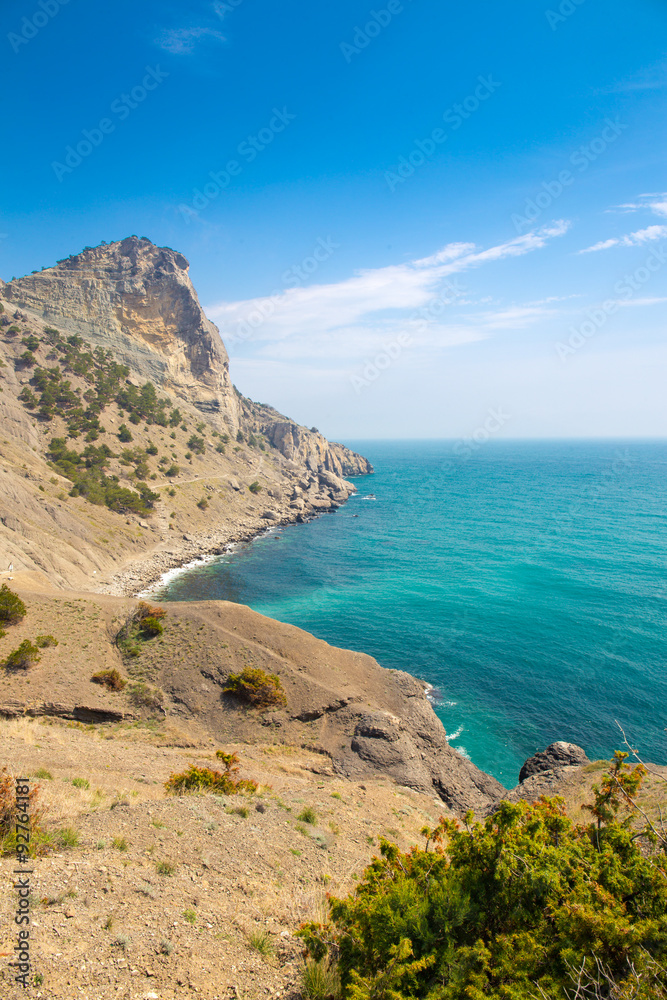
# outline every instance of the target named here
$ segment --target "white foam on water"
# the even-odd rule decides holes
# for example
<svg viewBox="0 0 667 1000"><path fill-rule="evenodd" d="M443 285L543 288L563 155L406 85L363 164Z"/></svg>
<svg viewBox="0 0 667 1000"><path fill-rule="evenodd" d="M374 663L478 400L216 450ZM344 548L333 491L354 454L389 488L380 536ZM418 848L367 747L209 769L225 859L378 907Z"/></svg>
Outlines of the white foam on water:
<svg viewBox="0 0 667 1000"><path fill-rule="evenodd" d="M454 733L450 734L446 734L447 741L451 743L451 742L459 737L462 733L464 729L462 724Z"/></svg>
<svg viewBox="0 0 667 1000"><path fill-rule="evenodd" d="M221 554L214 553L198 558L183 565L164 572L156 582L148 588L136 595L140 598L149 597L154 595L156 591L160 590L165 587L178 577L189 570L208 565L221 558ZM225 553L232 551L235 543L230 543L225 549Z"/></svg>

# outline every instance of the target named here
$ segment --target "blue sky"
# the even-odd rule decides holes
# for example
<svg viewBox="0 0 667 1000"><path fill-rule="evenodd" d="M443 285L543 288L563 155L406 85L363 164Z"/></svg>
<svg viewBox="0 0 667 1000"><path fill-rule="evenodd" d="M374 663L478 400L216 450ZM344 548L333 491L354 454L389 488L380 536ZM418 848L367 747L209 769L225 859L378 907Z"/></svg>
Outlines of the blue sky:
<svg viewBox="0 0 667 1000"><path fill-rule="evenodd" d="M3 6L4 135L0 275L8 280L88 246L137 234L185 253L202 303L223 332L239 389L334 437L665 436L665 306L667 302L667 185L664 124L667 99L667 7L662 0L581 0L448 3L422 0L307 2L303 0L191 0L185 4L27 0Z"/></svg>

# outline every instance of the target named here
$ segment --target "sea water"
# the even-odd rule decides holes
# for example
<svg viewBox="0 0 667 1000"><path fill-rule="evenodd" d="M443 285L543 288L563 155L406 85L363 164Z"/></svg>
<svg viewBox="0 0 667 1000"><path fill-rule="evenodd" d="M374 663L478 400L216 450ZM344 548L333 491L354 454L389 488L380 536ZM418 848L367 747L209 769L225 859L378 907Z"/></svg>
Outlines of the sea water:
<svg viewBox="0 0 667 1000"><path fill-rule="evenodd" d="M172 600L222 599L246 604L265 615L296 625L335 645L368 652L385 667L403 669L432 685L434 706L453 745L509 788L517 782L520 765L529 755L558 739L580 744L594 760L623 747L618 722L645 759L667 764L667 442L480 442L472 447L444 441L346 442L373 462L375 475L352 479L359 492L334 514L267 533L208 564L176 576L158 593Z"/></svg>

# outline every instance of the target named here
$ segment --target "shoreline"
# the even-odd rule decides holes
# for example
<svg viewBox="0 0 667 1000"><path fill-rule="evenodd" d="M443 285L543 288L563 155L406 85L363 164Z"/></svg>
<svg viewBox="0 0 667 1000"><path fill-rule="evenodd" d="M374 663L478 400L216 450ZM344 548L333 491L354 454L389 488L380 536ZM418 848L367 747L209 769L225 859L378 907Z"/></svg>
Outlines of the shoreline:
<svg viewBox="0 0 667 1000"><path fill-rule="evenodd" d="M327 513L335 513L337 507L332 510L313 511L307 515L295 512L294 516L285 515L269 522L262 520L257 524L230 531L223 528L206 535L184 535L168 548L155 550L133 560L111 576L107 582L101 582L93 592L135 598L147 596L151 590L157 588L167 574L184 572L199 565L204 565L229 551L230 546L252 542L274 529L300 523L304 524Z"/></svg>

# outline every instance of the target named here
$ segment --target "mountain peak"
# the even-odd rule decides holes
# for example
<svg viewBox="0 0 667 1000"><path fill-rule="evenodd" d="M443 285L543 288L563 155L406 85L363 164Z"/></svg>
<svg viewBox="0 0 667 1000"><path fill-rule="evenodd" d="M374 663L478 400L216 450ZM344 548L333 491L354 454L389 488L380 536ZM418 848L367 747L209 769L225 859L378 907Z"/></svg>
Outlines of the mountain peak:
<svg viewBox="0 0 667 1000"><path fill-rule="evenodd" d="M12 281L4 287L3 296L66 332L79 334L92 343L108 349L134 371L214 417L218 415L233 432L238 427L238 403L230 380L228 357L217 327L205 316L188 274L189 264L184 256L170 248L158 247L146 238L131 236L123 240L84 248L80 253L58 261L54 266Z"/></svg>

